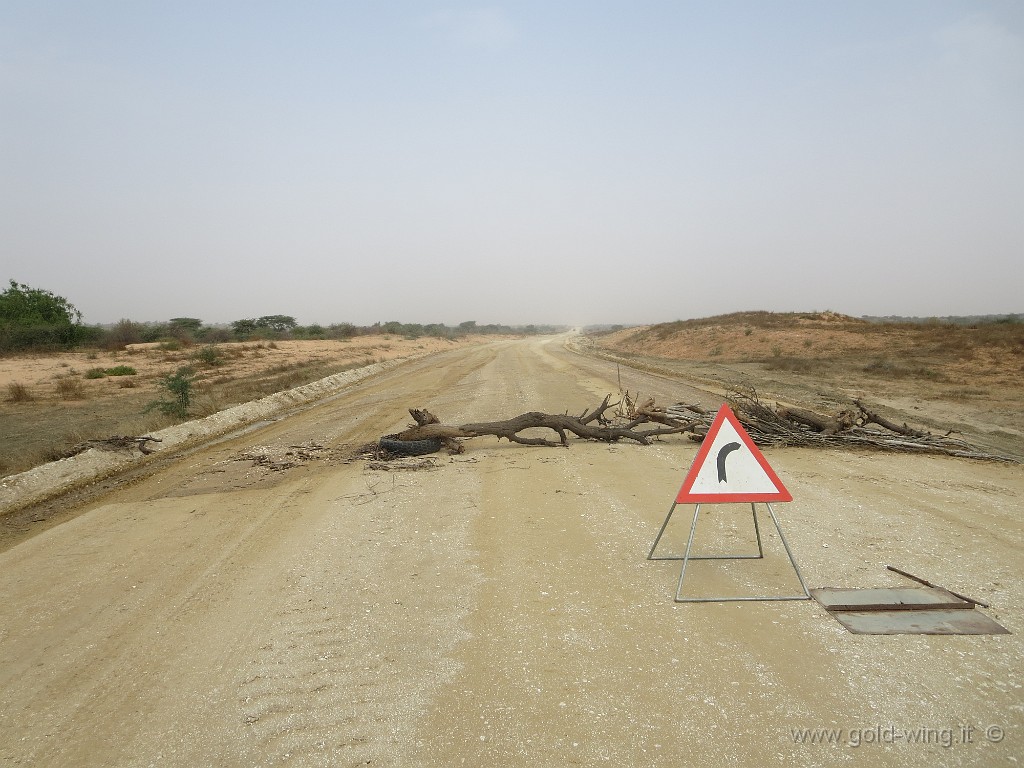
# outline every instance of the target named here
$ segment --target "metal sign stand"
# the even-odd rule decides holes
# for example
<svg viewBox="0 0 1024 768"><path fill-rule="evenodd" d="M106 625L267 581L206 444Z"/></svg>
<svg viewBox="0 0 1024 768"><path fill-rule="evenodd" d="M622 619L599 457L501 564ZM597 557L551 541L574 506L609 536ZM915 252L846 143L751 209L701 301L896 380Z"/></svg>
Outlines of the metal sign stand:
<svg viewBox="0 0 1024 768"><path fill-rule="evenodd" d="M678 502L674 502L647 556L647 560L682 560L682 565L674 601L678 603L704 602L773 601L785 601L810 599L810 594L772 508L770 502L764 501L766 506L802 588L804 594L796 595L737 597L681 597L688 562L693 560L754 559L763 559L764 555L755 502L750 504L758 550L757 554L740 554L691 556L691 550L700 510L700 503L696 504L685 551L682 555L667 555L655 556L655 550L667 527Z"/></svg>

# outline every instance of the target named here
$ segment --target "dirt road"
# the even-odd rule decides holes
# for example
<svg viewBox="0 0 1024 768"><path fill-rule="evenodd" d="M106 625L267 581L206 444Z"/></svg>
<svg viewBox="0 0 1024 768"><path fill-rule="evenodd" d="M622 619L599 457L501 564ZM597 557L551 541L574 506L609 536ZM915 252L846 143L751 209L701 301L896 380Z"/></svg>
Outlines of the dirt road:
<svg viewBox="0 0 1024 768"><path fill-rule="evenodd" d="M678 564L644 559L697 447L676 436L650 447L575 443L567 450L522 447L479 437L462 457L441 457L435 471L379 472L343 460L348 448L402 427L408 406L426 407L450 423L501 418L532 410L581 412L617 387L614 367L567 353L558 339L495 342L414 362L361 384L312 409L193 453L86 505L77 515L0 553L0 762L5 765L68 766L218 765L379 766L1014 765L1024 756L1024 577L1022 573L1024 468L951 459L792 450L766 452L796 501L775 508L809 586L907 586L884 566L890 563L993 604L990 614L1014 633L1000 636L854 636L812 602L675 605ZM693 564L687 581L694 591L792 591L797 585L776 536L765 533L767 560ZM751 545L749 508L710 507L696 544L718 550ZM311 442L328 448L297 467L277 472L237 458L257 446L274 449ZM670 380L625 371L623 384L665 401L720 401ZM689 521L682 515L665 546L679 546Z"/></svg>

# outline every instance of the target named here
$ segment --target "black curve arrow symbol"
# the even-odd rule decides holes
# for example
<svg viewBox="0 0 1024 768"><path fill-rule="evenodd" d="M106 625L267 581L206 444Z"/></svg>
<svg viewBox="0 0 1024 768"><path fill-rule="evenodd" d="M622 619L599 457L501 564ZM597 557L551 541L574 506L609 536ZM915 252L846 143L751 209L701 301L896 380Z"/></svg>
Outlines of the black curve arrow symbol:
<svg viewBox="0 0 1024 768"><path fill-rule="evenodd" d="M722 447L719 452L717 458L718 479L720 483L727 482L725 464L727 458L730 453L741 448L741 444L736 442L730 442Z"/></svg>

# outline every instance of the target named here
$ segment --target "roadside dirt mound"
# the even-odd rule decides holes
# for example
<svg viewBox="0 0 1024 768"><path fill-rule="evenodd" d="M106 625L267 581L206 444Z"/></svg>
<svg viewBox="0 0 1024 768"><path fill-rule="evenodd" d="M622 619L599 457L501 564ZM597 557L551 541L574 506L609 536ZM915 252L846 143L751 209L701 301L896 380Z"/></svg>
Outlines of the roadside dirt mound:
<svg viewBox="0 0 1024 768"><path fill-rule="evenodd" d="M776 315L772 313L740 313L706 320L684 321L622 330L601 338L598 343L600 347L682 360L701 360L718 357L729 360L761 360L781 356L811 356L832 355L852 351L862 354L879 354L893 341L893 336L870 333L870 323L834 313L819 313L795 315Z"/></svg>
<svg viewBox="0 0 1024 768"><path fill-rule="evenodd" d="M156 442L149 444L155 457L168 450L202 442L255 423L272 419L287 411L330 395L350 385L396 366L401 360L392 360L329 376L319 381L226 409L201 419L193 420L151 433ZM150 458L136 448L122 451L109 451L93 448L77 455L44 464L24 472L0 479L0 515L37 503L124 470L133 464L140 464Z"/></svg>

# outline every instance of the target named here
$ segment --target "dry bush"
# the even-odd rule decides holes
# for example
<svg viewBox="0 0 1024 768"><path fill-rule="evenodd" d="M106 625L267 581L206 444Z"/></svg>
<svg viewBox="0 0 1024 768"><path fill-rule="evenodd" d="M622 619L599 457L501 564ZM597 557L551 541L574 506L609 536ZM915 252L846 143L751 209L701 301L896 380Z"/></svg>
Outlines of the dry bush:
<svg viewBox="0 0 1024 768"><path fill-rule="evenodd" d="M192 412L194 417L201 418L214 414L224 409L226 405L221 399L216 392L207 389L193 399Z"/></svg>
<svg viewBox="0 0 1024 768"><path fill-rule="evenodd" d="M988 389L977 388L973 387L960 387L948 391L944 393L945 399L960 401L988 397L990 393Z"/></svg>
<svg viewBox="0 0 1024 768"><path fill-rule="evenodd" d="M108 350L117 350L122 349L129 344L140 343L143 337L142 334L143 328L142 324L134 322L128 319L122 319L106 333L105 345Z"/></svg>
<svg viewBox="0 0 1024 768"><path fill-rule="evenodd" d="M57 381L56 389L58 397L63 400L76 400L85 399L86 395L84 387L80 379L70 378L62 378Z"/></svg>
<svg viewBox="0 0 1024 768"><path fill-rule="evenodd" d="M779 370L800 373L813 373L822 370L823 366L823 361L810 358L806 358L786 356L780 354L762 362L766 370Z"/></svg>
<svg viewBox="0 0 1024 768"><path fill-rule="evenodd" d="M19 382L12 382L8 384L8 394L6 399L8 402L15 403L29 402L35 399L34 396L28 388Z"/></svg>

